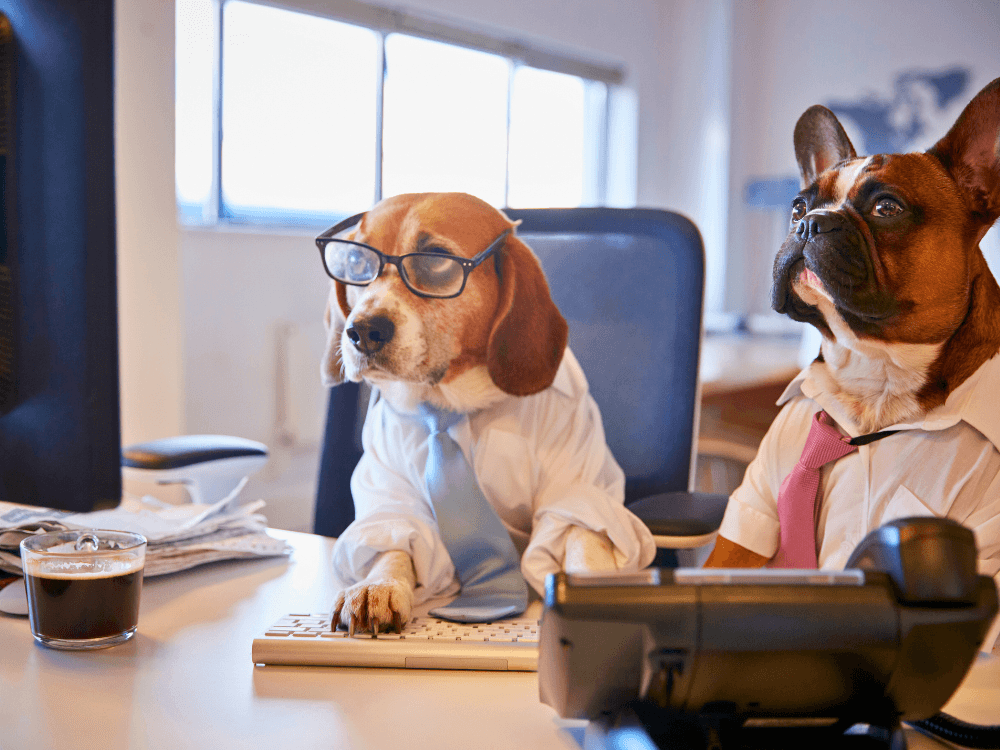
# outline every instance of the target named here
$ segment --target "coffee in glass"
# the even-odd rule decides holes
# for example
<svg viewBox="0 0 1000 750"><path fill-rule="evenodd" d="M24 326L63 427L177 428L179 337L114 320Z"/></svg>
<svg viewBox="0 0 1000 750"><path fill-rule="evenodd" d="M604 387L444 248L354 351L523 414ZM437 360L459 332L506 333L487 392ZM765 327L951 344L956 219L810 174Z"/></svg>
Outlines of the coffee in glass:
<svg viewBox="0 0 1000 750"><path fill-rule="evenodd" d="M108 647L129 639L135 632L137 626L146 544L145 538L139 534L102 530L52 532L26 538L21 543L21 557L28 603L30 628L35 638L46 646L65 649L88 649Z"/></svg>

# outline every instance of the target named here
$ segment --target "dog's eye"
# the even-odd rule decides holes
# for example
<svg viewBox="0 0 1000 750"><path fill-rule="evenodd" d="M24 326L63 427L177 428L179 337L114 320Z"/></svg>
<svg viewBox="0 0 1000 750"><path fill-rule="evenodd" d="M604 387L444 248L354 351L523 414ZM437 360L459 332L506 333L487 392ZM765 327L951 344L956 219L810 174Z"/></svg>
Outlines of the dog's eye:
<svg viewBox="0 0 1000 750"><path fill-rule="evenodd" d="M448 296L460 292L465 278L464 269L455 256L443 252L439 253L433 252L407 255L403 261L403 269L406 281L411 288L418 292L438 296Z"/></svg>
<svg viewBox="0 0 1000 750"><path fill-rule="evenodd" d="M872 212L877 216L885 218L890 218L900 214L903 210L902 206L895 200L890 198L881 198L876 204Z"/></svg>
<svg viewBox="0 0 1000 750"><path fill-rule="evenodd" d="M791 221L794 222L800 221L807 213L807 206L804 200L800 199L796 199L792 204L791 217Z"/></svg>

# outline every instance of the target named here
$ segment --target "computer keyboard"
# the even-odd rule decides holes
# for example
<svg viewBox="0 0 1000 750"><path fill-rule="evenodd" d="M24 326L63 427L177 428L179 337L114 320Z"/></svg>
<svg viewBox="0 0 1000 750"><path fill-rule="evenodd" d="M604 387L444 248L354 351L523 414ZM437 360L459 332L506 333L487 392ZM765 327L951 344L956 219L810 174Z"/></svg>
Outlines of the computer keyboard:
<svg viewBox="0 0 1000 750"><path fill-rule="evenodd" d="M383 633L374 639L370 633L360 633L350 636L344 630L330 631L330 615L288 614L252 641L252 659L255 664L442 669L463 670L537 671L540 620L524 618L477 624L455 623L427 616L413 617L401 633Z"/></svg>

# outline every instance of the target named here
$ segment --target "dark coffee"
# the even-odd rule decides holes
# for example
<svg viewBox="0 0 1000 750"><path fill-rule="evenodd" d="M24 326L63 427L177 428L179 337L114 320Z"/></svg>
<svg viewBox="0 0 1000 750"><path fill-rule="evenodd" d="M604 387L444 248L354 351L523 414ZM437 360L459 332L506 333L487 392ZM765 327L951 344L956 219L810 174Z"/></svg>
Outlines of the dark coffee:
<svg viewBox="0 0 1000 750"><path fill-rule="evenodd" d="M109 637L123 633L137 626L143 572L141 568L119 575L74 575L59 577L25 574L25 584L28 598L32 605L29 609L32 632L47 638L77 640Z"/></svg>

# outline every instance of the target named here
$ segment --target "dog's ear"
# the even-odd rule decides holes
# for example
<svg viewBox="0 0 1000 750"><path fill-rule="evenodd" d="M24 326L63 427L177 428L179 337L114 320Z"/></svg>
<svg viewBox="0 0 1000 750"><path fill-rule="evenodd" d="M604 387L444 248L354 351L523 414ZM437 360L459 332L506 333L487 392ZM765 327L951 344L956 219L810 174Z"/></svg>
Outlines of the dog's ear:
<svg viewBox="0 0 1000 750"><path fill-rule="evenodd" d="M330 291L324 316L324 321L327 335L326 346L321 364L321 379L324 386L330 387L342 384L344 377L344 372L341 349L342 336L347 317L350 312L346 297L346 287L339 282L331 281Z"/></svg>
<svg viewBox="0 0 1000 750"><path fill-rule="evenodd" d="M324 316L324 320L327 336L326 346L321 363L321 380L325 387L340 385L344 379L344 371L341 348L342 335L350 309L347 300L346 285L332 279ZM346 219L325 232L321 237L340 236L344 239L353 239L357 232L357 227L364 219L367 213L361 213Z"/></svg>
<svg viewBox="0 0 1000 750"><path fill-rule="evenodd" d="M1000 215L1000 77L986 86L965 108L947 134L927 152L939 160L966 195L973 213L988 229Z"/></svg>
<svg viewBox="0 0 1000 750"><path fill-rule="evenodd" d="M841 124L831 110L819 105L813 105L799 119L794 130L794 148L804 187L811 185L822 172L840 162L856 158L856 152Z"/></svg>
<svg viewBox="0 0 1000 750"><path fill-rule="evenodd" d="M540 392L552 384L561 361L568 337L568 325L551 298L548 285L536 256L520 239L511 233L502 249L500 297L487 348L487 368L493 382L503 391L511 395L526 396Z"/></svg>

